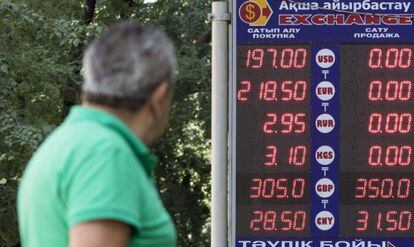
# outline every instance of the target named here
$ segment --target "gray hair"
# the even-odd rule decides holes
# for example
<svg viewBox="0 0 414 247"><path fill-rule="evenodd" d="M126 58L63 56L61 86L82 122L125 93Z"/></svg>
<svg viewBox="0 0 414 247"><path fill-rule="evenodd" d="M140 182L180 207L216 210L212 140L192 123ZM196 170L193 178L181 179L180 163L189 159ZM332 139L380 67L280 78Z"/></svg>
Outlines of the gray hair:
<svg viewBox="0 0 414 247"><path fill-rule="evenodd" d="M174 73L176 69L176 60L172 43L164 33L158 30L130 22L122 22L112 26L90 44L86 51L83 59L84 81L82 90L83 100L90 102L117 108L123 108L134 111L140 108L148 99L155 88L163 82L166 81L172 84L174 81Z"/></svg>

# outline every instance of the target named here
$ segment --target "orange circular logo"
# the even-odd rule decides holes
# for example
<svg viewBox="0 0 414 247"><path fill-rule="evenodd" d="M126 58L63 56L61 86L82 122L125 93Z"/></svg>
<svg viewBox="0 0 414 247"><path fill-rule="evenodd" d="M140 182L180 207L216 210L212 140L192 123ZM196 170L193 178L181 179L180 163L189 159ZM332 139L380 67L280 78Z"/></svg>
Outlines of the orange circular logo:
<svg viewBox="0 0 414 247"><path fill-rule="evenodd" d="M239 15L242 20L244 22L249 24L258 21L262 14L262 10L261 7L255 2L250 1L243 3L240 7L239 11Z"/></svg>

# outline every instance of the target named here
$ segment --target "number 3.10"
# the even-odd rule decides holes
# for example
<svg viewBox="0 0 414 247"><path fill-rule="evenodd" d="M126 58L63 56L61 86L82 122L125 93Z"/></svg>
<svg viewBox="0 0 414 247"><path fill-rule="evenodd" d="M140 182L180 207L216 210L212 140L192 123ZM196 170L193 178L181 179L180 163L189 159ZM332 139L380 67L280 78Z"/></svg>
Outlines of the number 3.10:
<svg viewBox="0 0 414 247"><path fill-rule="evenodd" d="M305 165L304 164L306 163L307 149L305 146L293 146L289 148L288 164L300 167ZM270 145L266 147L267 153L265 154L266 160L264 164L264 165L269 167L278 166L278 150L276 146ZM283 161L282 163L284 164L287 162Z"/></svg>

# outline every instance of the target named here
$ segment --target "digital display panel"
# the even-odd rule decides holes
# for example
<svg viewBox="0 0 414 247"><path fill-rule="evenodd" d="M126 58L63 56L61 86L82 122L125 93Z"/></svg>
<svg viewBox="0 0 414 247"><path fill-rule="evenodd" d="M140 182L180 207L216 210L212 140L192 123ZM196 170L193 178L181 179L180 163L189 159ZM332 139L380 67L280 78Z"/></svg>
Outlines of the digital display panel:
<svg viewBox="0 0 414 247"><path fill-rule="evenodd" d="M413 61L413 45L408 44L356 45L348 44L341 46L341 86L340 90L341 94L340 122L345 127L341 128L340 151L340 171L341 205L350 205L340 209L341 213L350 218L342 218L340 224L341 233L345 236L396 237L413 236L414 230L413 220L414 200L413 192L414 172L412 149L414 144L413 118L414 112L413 87L414 72Z"/></svg>
<svg viewBox="0 0 414 247"><path fill-rule="evenodd" d="M310 84L310 47L306 45L263 45L259 46L247 45L239 47L238 52L237 77L239 82L237 86L237 118L238 122L237 135L241 139L237 144L238 175L237 184L237 203L245 206L238 209L237 215L250 215L243 223L239 224L241 233L248 235L263 236L270 234L277 236L305 236L309 235L310 197L310 164L309 160L310 148ZM296 210L290 210L295 205L302 205Z"/></svg>
<svg viewBox="0 0 414 247"><path fill-rule="evenodd" d="M406 14L414 11L412 1L390 1L389 9L379 10L379 14L341 11L332 11L332 7L352 9L360 3L325 0L311 2L299 1L239 0L233 5L237 15L234 33L236 37L233 52L232 111L232 227L233 239L236 246L278 246L385 246L412 247L414 242L414 118L414 37L412 17ZM372 0L370 7L380 6L382 1ZM406 6L405 10L392 8L393 4Z"/></svg>
<svg viewBox="0 0 414 247"><path fill-rule="evenodd" d="M295 45L249 45L239 46L237 70L237 135L239 139L237 143L237 203L244 206L238 209L237 215L251 215L245 224L239 224L240 233L253 236L309 236L308 219L311 206L310 156L311 152L310 120L311 109L310 98L311 80L310 59L312 55L309 45L293 44ZM414 71L412 67L414 45L359 45L345 44L340 46L340 61L341 71L339 87L341 93L340 118L341 123L340 134L340 204L345 206L339 210L353 219L340 220L340 235L347 237L356 236L364 231L368 236L384 236L382 227L362 229L359 225L364 217L368 218L365 224L372 225L375 217L384 217L383 224L390 224L401 221L402 228L385 227L386 236L401 236L407 231L414 229L412 216L414 200L413 192L414 184L414 168L412 158L412 148L414 144L414 130L412 130L414 110L413 87ZM256 227L257 224L277 225L277 218L283 222L285 213L284 205L303 205L299 211L302 213L304 227L297 228L275 227L270 231L265 227ZM392 210L392 205L407 205L400 210ZM320 90L330 91L330 87L321 87ZM372 205L378 206L376 210L370 209ZM289 215L295 215L295 211L289 211Z"/></svg>
<svg viewBox="0 0 414 247"><path fill-rule="evenodd" d="M341 128L341 150L342 154L340 163L341 171L354 172L364 171L405 172L414 171L413 157L412 148L413 150L414 131L412 127L414 112L413 88L414 70L412 62L414 45L404 44L388 44L384 45L341 45L341 123L351 128Z"/></svg>
<svg viewBox="0 0 414 247"><path fill-rule="evenodd" d="M309 172L310 132L309 123L310 119L309 96L310 71L309 58L309 46L298 45L294 46L248 46L239 46L237 76L239 82L237 86L237 117L238 123L237 136L246 141L237 143L238 173L263 172Z"/></svg>

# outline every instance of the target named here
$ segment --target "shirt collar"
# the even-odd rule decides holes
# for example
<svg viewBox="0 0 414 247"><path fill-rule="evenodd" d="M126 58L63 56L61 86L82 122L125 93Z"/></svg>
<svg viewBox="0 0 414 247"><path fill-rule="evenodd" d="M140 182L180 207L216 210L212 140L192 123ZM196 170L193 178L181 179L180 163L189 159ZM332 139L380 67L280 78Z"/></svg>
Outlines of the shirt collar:
<svg viewBox="0 0 414 247"><path fill-rule="evenodd" d="M112 114L108 112L95 108L87 107L78 105L72 107L68 116L65 121L65 123L71 123L87 121L96 122L101 124L113 130L124 138L135 154L138 159L140 160L149 176L153 176L154 170L158 161L157 157L151 154L149 150L145 145L129 128L124 122Z"/></svg>

